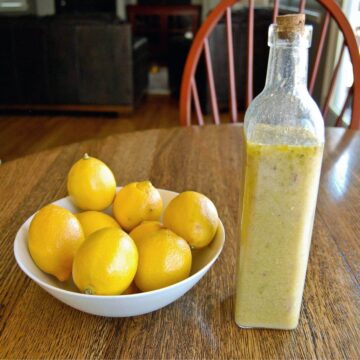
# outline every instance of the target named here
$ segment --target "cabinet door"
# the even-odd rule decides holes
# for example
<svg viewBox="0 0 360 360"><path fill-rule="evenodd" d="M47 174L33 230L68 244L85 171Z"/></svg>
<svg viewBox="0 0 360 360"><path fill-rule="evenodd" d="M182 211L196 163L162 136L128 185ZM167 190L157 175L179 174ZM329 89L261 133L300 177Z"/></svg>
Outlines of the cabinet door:
<svg viewBox="0 0 360 360"><path fill-rule="evenodd" d="M38 103L49 103L47 59L46 38L46 22L34 19L23 20L19 19L14 25L13 33L14 39L14 63L19 86L20 101L25 104Z"/></svg>
<svg viewBox="0 0 360 360"><path fill-rule="evenodd" d="M49 26L48 39L49 88L50 92L51 102L55 104L77 104L79 101L79 88L78 65L78 61L76 51L76 28L74 25L55 21Z"/></svg>
<svg viewBox="0 0 360 360"><path fill-rule="evenodd" d="M79 88L80 102L83 104L129 105L133 103L132 55L131 30L129 25L93 25L81 25L77 26L77 44L79 72Z"/></svg>
<svg viewBox="0 0 360 360"><path fill-rule="evenodd" d="M12 29L13 27L11 23L3 19L0 25L0 42L1 46L0 57L0 103L5 104L11 104L19 102L19 92L14 63L14 53L13 38Z"/></svg>

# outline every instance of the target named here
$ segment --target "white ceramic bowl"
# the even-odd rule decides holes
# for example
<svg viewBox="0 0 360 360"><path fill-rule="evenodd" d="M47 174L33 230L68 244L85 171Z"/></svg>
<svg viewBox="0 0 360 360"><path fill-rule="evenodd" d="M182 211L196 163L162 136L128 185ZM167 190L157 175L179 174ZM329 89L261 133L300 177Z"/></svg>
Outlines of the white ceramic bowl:
<svg viewBox="0 0 360 360"><path fill-rule="evenodd" d="M193 252L193 263L190 277L180 282L168 287L153 291L142 293L129 295L109 296L100 296L88 295L77 292L75 285L70 281L62 283L54 277L43 272L35 265L30 255L27 244L27 236L30 223L34 215L32 215L20 228L16 236L14 244L14 252L17 263L27 276L28 276L46 291L59 300L68 305L74 308L91 314L110 317L126 317L139 315L151 312L159 309L175 301L193 287L205 274L214 263L222 251L225 239L225 233L223 225L220 220L218 230L214 239L208 247ZM53 203L70 210L75 213L79 211L73 204L68 196ZM159 189L164 205L164 209L178 193ZM112 209L108 209L106 212L110 213Z"/></svg>

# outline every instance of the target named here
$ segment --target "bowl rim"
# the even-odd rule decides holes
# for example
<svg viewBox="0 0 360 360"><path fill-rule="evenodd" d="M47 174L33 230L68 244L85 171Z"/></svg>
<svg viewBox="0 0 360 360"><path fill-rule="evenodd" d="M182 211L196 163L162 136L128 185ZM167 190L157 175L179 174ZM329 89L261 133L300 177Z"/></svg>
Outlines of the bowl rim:
<svg viewBox="0 0 360 360"><path fill-rule="evenodd" d="M177 287L189 282L194 278L211 267L221 254L225 244L226 236L224 226L220 218L218 218L218 228L214 238L216 237L218 232L222 233L222 243L215 255L208 263L186 279L171 285L158 289L140 293L120 295L91 295L64 289L50 284L40 279L27 268L19 258L19 256L17 248L22 240L20 233L23 229L25 225L36 213L36 211L24 221L16 233L13 248L15 259L20 268L28 277L41 286L53 291L61 293L65 295L69 295L85 299L127 299L131 298L133 299L160 293ZM51 204L71 198L67 196L62 198L58 199L51 203ZM179 193L169 190L157 188L158 190L172 193L178 195ZM47 274L40 269L39 270L47 275L52 276L51 274ZM29 254L32 262L33 262L30 253ZM121 187L117 187L118 191ZM28 247L27 250L29 252Z"/></svg>

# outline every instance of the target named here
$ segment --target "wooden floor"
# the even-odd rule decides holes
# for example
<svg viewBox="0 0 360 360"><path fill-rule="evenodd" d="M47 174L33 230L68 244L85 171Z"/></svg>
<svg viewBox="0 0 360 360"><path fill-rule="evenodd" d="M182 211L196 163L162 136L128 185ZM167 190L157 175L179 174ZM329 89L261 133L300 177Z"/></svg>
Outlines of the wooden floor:
<svg viewBox="0 0 360 360"><path fill-rule="evenodd" d="M47 114L38 112L37 114L24 112L20 113L4 114L0 114L0 158L2 162L8 161L31 153L62 145L93 138L103 137L117 133L121 133L154 128L159 128L179 126L178 117L178 105L177 101L169 97L163 96L153 96L145 99L142 105L132 115L88 114Z"/></svg>

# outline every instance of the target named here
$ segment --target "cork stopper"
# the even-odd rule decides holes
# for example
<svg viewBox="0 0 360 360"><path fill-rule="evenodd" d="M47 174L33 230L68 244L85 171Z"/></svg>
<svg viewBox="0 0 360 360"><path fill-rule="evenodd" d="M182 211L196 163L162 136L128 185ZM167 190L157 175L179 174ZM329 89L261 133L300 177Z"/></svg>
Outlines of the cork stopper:
<svg viewBox="0 0 360 360"><path fill-rule="evenodd" d="M278 31L280 39L281 38L289 38L289 39L293 37L295 33L299 33L302 34L304 33L305 25L305 14L288 14L286 15L277 16L276 19L276 23L278 27Z"/></svg>

